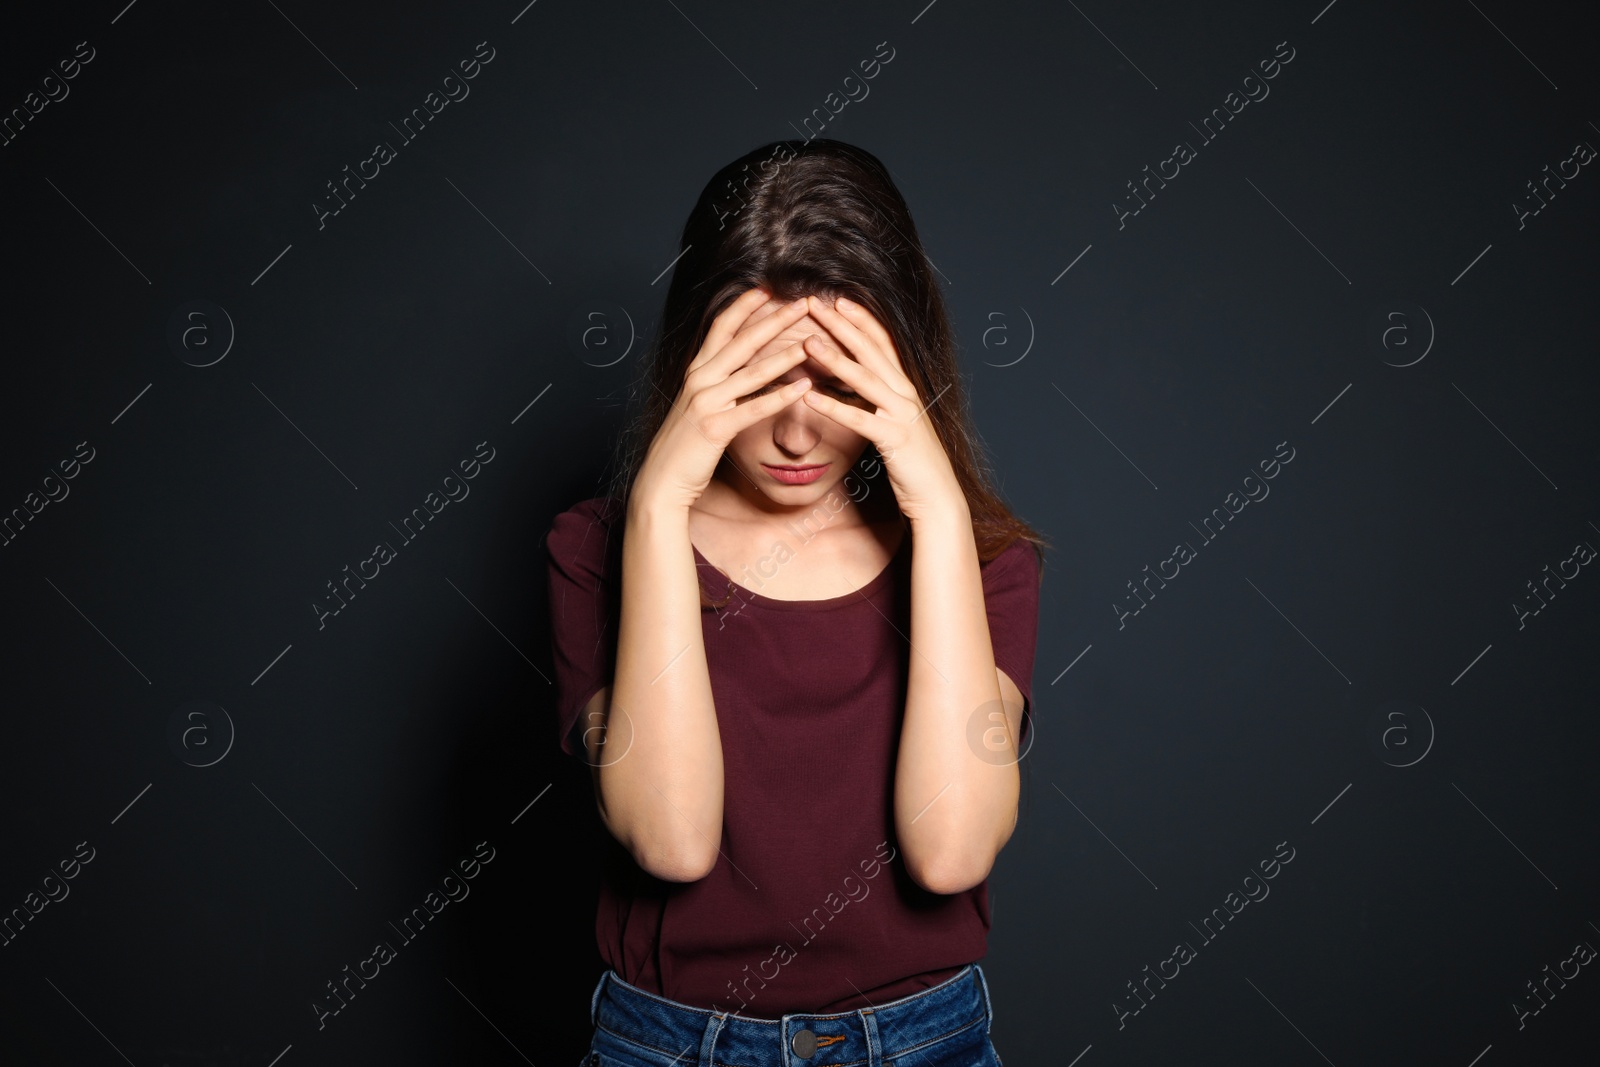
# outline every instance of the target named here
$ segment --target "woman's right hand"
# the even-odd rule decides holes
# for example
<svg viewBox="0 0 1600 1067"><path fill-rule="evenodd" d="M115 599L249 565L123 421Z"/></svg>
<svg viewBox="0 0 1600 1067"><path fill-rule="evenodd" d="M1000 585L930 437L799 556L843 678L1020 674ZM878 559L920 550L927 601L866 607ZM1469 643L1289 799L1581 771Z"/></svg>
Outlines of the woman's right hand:
<svg viewBox="0 0 1600 1067"><path fill-rule="evenodd" d="M705 490L728 444L738 433L796 401L811 385L807 377L762 396L740 402L807 358L802 342L751 365L752 355L805 315L806 301L804 297L752 321L752 314L771 299L767 292L756 287L745 292L715 318L697 355L690 363L671 410L652 441L632 486L632 498L653 505L690 508Z"/></svg>

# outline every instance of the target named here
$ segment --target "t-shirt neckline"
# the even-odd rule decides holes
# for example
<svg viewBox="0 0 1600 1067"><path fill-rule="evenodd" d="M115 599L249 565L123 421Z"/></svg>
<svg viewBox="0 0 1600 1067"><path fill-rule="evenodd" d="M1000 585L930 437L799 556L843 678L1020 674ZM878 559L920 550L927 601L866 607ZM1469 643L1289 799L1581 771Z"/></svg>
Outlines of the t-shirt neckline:
<svg viewBox="0 0 1600 1067"><path fill-rule="evenodd" d="M726 576L691 543L691 547L698 567L704 566L719 576L718 580L727 582L736 597L765 608L782 611L817 611L833 609L870 598L889 581L892 573L909 547L911 532L905 528L896 550L882 570L864 586L845 594L825 599L791 600L768 597L749 589Z"/></svg>

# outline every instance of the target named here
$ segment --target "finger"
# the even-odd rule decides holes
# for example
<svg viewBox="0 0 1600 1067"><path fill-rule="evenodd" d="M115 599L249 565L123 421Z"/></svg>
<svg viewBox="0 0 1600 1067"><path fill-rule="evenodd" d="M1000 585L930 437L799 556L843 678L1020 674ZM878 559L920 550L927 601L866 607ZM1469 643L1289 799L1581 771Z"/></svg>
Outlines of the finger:
<svg viewBox="0 0 1600 1067"><path fill-rule="evenodd" d="M703 347L711 351L719 350L737 333L753 312L763 305L771 296L761 287L754 287L742 294L715 318L707 334Z"/></svg>
<svg viewBox="0 0 1600 1067"><path fill-rule="evenodd" d="M803 298L786 306L740 332L714 353L707 349L690 365L689 374L706 367L715 380L724 379L749 360L752 354L805 315L806 302Z"/></svg>
<svg viewBox="0 0 1600 1067"><path fill-rule="evenodd" d="M802 342L795 342L780 352L757 362L749 364L732 374L721 383L706 388L705 393L713 408L719 410L727 403L743 399L767 385L775 378L793 368L807 357Z"/></svg>
<svg viewBox="0 0 1600 1067"><path fill-rule="evenodd" d="M854 314L847 315L834 304L815 301L827 318L829 332L836 331L840 341L850 338L858 338L882 364L882 368L875 368L883 379L900 394L915 397L917 390L910 382L890 334L867 310L845 298L846 307L850 307Z"/></svg>
<svg viewBox="0 0 1600 1067"><path fill-rule="evenodd" d="M802 378L761 397L747 401L708 417L705 421L709 425L715 419L717 436L725 436L729 439L751 426L776 413L810 390L811 382L809 378Z"/></svg>
<svg viewBox="0 0 1600 1067"><path fill-rule="evenodd" d="M805 394L803 402L809 404L815 409L878 445L884 421L880 415L867 413L861 409L811 389Z"/></svg>
<svg viewBox="0 0 1600 1067"><path fill-rule="evenodd" d="M770 298L770 294L760 287L752 287L734 300L731 304L715 317L689 369L702 364L729 342L749 322L752 315Z"/></svg>
<svg viewBox="0 0 1600 1067"><path fill-rule="evenodd" d="M882 323L862 305L847 298L841 298L835 305L834 309L869 335L876 339L885 352L897 352L892 337Z"/></svg>
<svg viewBox="0 0 1600 1067"><path fill-rule="evenodd" d="M846 383L857 393L880 410L898 408L900 403L908 399L895 391L874 371L862 363L852 359L837 345L819 335L813 335L805 339L806 349L823 367Z"/></svg>
<svg viewBox="0 0 1600 1067"><path fill-rule="evenodd" d="M871 336L824 301L812 296L808 300L808 311L818 321L864 364L869 366L897 392L904 396L915 396L915 390L903 373L892 345L885 333L883 342Z"/></svg>

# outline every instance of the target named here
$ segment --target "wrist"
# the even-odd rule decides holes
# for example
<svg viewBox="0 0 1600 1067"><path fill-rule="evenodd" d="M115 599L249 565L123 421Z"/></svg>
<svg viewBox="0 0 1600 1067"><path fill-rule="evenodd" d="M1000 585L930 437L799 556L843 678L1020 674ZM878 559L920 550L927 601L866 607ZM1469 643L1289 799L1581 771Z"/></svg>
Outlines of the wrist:
<svg viewBox="0 0 1600 1067"><path fill-rule="evenodd" d="M670 499L662 495L635 492L630 495L626 507L626 521L631 527L644 525L659 527L664 523L681 523L687 529L687 517L690 507L686 502Z"/></svg>
<svg viewBox="0 0 1600 1067"><path fill-rule="evenodd" d="M957 493L952 497L935 503L926 509L920 509L916 515L908 515L907 519L913 531L971 530L972 523L971 512L964 495Z"/></svg>

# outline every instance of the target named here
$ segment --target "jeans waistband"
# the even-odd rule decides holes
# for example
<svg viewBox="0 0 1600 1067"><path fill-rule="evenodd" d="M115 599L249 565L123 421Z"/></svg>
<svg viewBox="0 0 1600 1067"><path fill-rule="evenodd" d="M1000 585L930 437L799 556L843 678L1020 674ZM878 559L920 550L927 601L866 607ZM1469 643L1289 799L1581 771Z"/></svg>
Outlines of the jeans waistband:
<svg viewBox="0 0 1600 1067"><path fill-rule="evenodd" d="M920 1049L981 1025L986 1035L993 1014L986 977L975 962L936 986L883 1004L839 1013L788 1013L777 1019L765 1019L693 1007L633 987L609 969L600 977L591 999L591 1020L597 1029L661 1054L661 1064L778 1063L788 1067L819 1067L854 1064L878 1067L883 1061L911 1055Z"/></svg>

